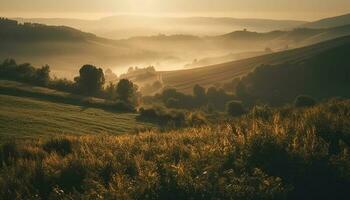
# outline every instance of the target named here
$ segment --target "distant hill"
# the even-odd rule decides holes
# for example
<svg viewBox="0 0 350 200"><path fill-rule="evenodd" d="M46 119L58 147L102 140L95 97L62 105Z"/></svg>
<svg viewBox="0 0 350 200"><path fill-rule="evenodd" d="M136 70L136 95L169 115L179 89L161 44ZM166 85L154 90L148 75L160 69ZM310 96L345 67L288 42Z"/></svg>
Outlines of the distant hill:
<svg viewBox="0 0 350 200"><path fill-rule="evenodd" d="M164 85L175 88L184 92L191 92L194 85L199 84L206 87L212 86L213 84L227 82L237 77L242 77L253 71L257 67L263 64L269 64L274 65L289 62L299 62L311 58L329 50L335 48L345 45L350 45L350 36L340 38L305 47L281 52L245 59L221 64L198 68L185 70L169 71L160 72ZM338 52L344 54L346 52Z"/></svg>
<svg viewBox="0 0 350 200"><path fill-rule="evenodd" d="M302 26L302 27L309 28L331 28L340 26L349 25L350 23L350 13L344 15L327 18L323 19L313 22L307 23L303 25Z"/></svg>
<svg viewBox="0 0 350 200"><path fill-rule="evenodd" d="M129 47L127 44L123 44L117 41L107 39L99 37L93 34L83 32L73 28L62 26L49 26L41 24L25 23L23 24L16 21L1 18L0 21L0 60L8 58L13 58L20 62L29 62L37 66L49 64L56 75L72 78L78 71L81 66L88 63L108 68L111 67L123 67L127 68L130 64L147 63L154 59L163 59L162 55L149 51Z"/></svg>
<svg viewBox="0 0 350 200"><path fill-rule="evenodd" d="M277 52L300 47L332 39L350 34L350 26L337 27L328 29L318 29L300 28L292 30L283 30L267 32L256 32L248 30L235 31L227 34L212 36L201 36L181 34L171 35L160 34L152 36L142 36L119 40L110 40L66 26L49 26L40 24L26 23L22 24L12 20L0 19L0 59L13 58L20 62L29 62L36 66L50 64L55 75L72 78L77 74L80 67L87 63L114 70L118 74L123 73L131 66L145 67L154 66L159 70L174 69L181 69L195 60L200 61L194 67L216 64L229 61L256 56L264 53ZM190 19L201 25L203 19L207 23L208 19L196 18ZM245 52L263 52L257 54Z"/></svg>
<svg viewBox="0 0 350 200"><path fill-rule="evenodd" d="M89 33L85 33L81 31L69 27L63 26L49 26L41 24L31 23L25 23L21 24L14 20L4 19L0 19L0 40L3 42L13 40L17 42L23 41L28 42L59 41L81 41L96 40L102 40L93 34Z"/></svg>
<svg viewBox="0 0 350 200"><path fill-rule="evenodd" d="M17 18L16 20L23 22L28 22L41 23L51 25L63 25L77 28L84 31L91 32L100 36L115 39L127 38L137 36L148 36L155 35L160 33L169 35L180 34L186 34L203 36L212 35L220 35L235 30L239 30L248 29L253 31L264 32L289 29L299 26L306 23L305 21L289 20L252 19L227 18L203 17L164 17L146 16L124 15L118 15L104 18L97 20L60 19L55 18L51 19L39 18L29 19Z"/></svg>

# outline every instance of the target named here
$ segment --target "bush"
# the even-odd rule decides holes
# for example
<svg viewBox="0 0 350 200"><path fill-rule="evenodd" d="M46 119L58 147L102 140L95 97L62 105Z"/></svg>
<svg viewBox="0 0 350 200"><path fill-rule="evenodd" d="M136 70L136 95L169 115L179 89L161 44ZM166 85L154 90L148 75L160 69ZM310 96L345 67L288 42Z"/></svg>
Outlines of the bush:
<svg viewBox="0 0 350 200"><path fill-rule="evenodd" d="M124 102L124 101L119 100L115 102L113 107L115 107L113 108L120 112L135 112L135 107L129 103Z"/></svg>
<svg viewBox="0 0 350 200"><path fill-rule="evenodd" d="M250 113L251 116L255 119L269 120L271 116L272 117L273 116L273 112L271 108L265 105L263 106L254 106Z"/></svg>
<svg viewBox="0 0 350 200"><path fill-rule="evenodd" d="M179 104L179 100L174 98L170 98L166 101L165 105L166 107L171 108L178 108L180 103Z"/></svg>
<svg viewBox="0 0 350 200"><path fill-rule="evenodd" d="M15 160L19 153L18 148L16 144L17 143L11 142L7 142L1 146L0 153L0 166L1 168L3 164L7 165L11 164L11 162Z"/></svg>
<svg viewBox="0 0 350 200"><path fill-rule="evenodd" d="M201 113L197 112L193 112L189 114L187 118L187 124L190 126L195 126L193 127L204 125L208 123L206 117Z"/></svg>
<svg viewBox="0 0 350 200"><path fill-rule="evenodd" d="M83 182L87 174L87 168L84 166L78 161L71 161L61 172L59 177L58 180L60 187L66 191L74 191L72 190L82 191L82 188Z"/></svg>
<svg viewBox="0 0 350 200"><path fill-rule="evenodd" d="M226 106L227 112L230 116L234 116L234 117L243 115L245 112L245 111L241 102L237 101L232 101L228 102Z"/></svg>
<svg viewBox="0 0 350 200"><path fill-rule="evenodd" d="M316 103L316 102L312 97L305 95L301 95L297 97L294 103L295 107L310 107L315 105Z"/></svg>
<svg viewBox="0 0 350 200"><path fill-rule="evenodd" d="M43 149L48 152L51 153L51 152L55 152L63 156L64 156L71 153L72 151L73 146L71 141L65 138L60 138L62 139L53 139L43 144Z"/></svg>
<svg viewBox="0 0 350 200"><path fill-rule="evenodd" d="M180 111L171 110L167 110L163 108L157 107L153 107L155 108L150 108L144 109L146 108L140 108L139 110L139 114L140 112L139 118L146 121L151 121L156 122L162 125L173 126L179 127L185 125L186 120L185 113Z"/></svg>

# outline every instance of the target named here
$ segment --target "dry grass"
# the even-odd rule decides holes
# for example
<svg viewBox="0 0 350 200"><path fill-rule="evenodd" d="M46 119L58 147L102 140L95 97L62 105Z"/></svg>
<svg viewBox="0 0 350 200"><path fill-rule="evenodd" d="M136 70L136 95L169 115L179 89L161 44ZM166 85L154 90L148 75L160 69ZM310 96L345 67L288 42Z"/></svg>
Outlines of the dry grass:
<svg viewBox="0 0 350 200"><path fill-rule="evenodd" d="M227 123L197 128L192 128L164 133L148 132L137 135L105 136L74 136L54 139L49 141L41 139L9 143L1 148L0 193L1 199L255 199L347 199L349 195L350 178L349 141L350 119L350 101L324 103L314 108L302 109L286 108L274 111L263 109Z"/></svg>

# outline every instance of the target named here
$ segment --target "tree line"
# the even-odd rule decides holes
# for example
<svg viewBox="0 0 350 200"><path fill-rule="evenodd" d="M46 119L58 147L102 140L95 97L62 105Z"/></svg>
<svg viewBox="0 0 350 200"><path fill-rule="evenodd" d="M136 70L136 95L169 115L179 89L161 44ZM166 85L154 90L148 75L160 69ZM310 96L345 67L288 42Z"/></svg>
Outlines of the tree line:
<svg viewBox="0 0 350 200"><path fill-rule="evenodd" d="M87 96L103 98L115 101L120 101L127 104L135 106L138 102L139 93L138 92L138 87L130 81L126 79L122 79L116 84L110 84L106 87L104 87L105 83L105 77L102 69L92 65L85 65L80 68L79 72L79 76L75 77L73 81L65 79L52 78L50 75L50 67L46 65L40 68L36 68L28 63L22 64L17 64L15 60L11 59L5 59L0 65L0 78L3 79L24 82L31 84L50 88L71 93Z"/></svg>

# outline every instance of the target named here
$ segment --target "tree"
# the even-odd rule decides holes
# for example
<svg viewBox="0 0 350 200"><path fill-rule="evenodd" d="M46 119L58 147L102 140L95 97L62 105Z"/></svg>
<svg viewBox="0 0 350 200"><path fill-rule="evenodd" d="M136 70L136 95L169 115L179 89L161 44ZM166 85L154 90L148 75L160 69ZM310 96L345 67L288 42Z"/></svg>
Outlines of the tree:
<svg viewBox="0 0 350 200"><path fill-rule="evenodd" d="M117 97L121 100L127 103L132 103L132 101L136 94L137 90L137 86L132 83L134 82L132 82L127 79L121 79L117 85L116 90Z"/></svg>
<svg viewBox="0 0 350 200"><path fill-rule="evenodd" d="M115 84L114 84L111 82L109 82L109 83L106 88L106 90L105 88L106 94L108 99L113 99L111 100L115 99L116 93L115 95L116 91L116 88Z"/></svg>
<svg viewBox="0 0 350 200"><path fill-rule="evenodd" d="M200 85L196 84L193 88L193 93L196 98L205 98L206 94L205 88L201 87Z"/></svg>
<svg viewBox="0 0 350 200"><path fill-rule="evenodd" d="M245 113L245 111L241 102L239 101L231 101L227 103L227 113L231 116L239 116Z"/></svg>
<svg viewBox="0 0 350 200"><path fill-rule="evenodd" d="M202 106L206 101L206 93L205 88L201 87L200 85L196 84L193 88L193 94L196 102L198 106Z"/></svg>
<svg viewBox="0 0 350 200"><path fill-rule="evenodd" d="M80 76L75 78L75 80L78 85L80 92L86 95L96 95L101 91L105 81L103 70L92 65L85 65L79 70Z"/></svg>
<svg viewBox="0 0 350 200"><path fill-rule="evenodd" d="M36 77L38 84L45 86L47 86L50 80L50 67L47 65L44 66L36 70Z"/></svg>

